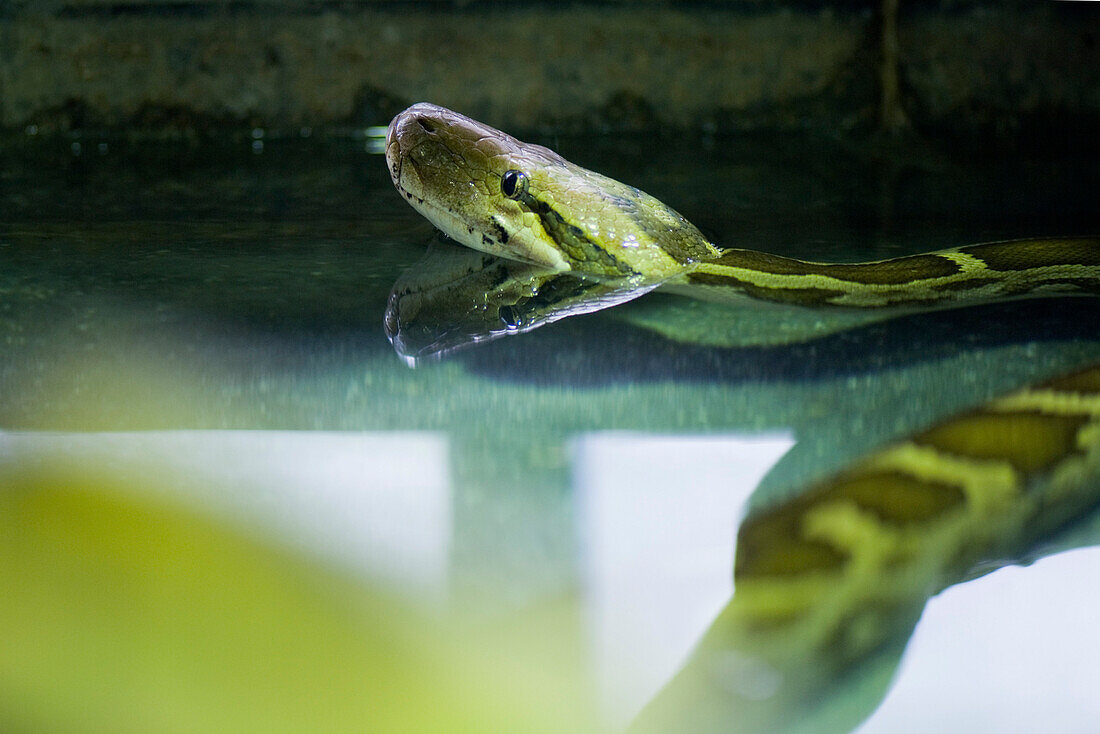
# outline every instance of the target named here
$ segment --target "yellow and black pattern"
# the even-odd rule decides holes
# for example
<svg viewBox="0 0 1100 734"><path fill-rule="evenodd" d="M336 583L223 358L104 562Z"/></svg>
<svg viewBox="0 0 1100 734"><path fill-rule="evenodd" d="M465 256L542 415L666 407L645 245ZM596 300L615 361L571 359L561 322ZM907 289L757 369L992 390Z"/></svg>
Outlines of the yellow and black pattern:
<svg viewBox="0 0 1100 734"><path fill-rule="evenodd" d="M815 263L748 250L734 249L725 251L719 258L698 264L685 280L694 285L736 289L754 298L812 306L834 306L869 308L908 305L932 305L963 301L974 302L1047 295L1100 295L1100 238L1064 238L1019 240L982 244L867 263Z"/></svg>
<svg viewBox="0 0 1100 734"><path fill-rule="evenodd" d="M808 489L790 501L747 518L739 531L735 564L735 598L726 614L727 632L745 636L777 634L799 640L798 648L847 659L865 654L891 634L891 621L903 607L918 611L928 596L970 575L979 564L999 565L1011 560L1022 540L1059 526L1100 500L1100 364L1086 370L1009 394L873 453L851 468Z"/></svg>

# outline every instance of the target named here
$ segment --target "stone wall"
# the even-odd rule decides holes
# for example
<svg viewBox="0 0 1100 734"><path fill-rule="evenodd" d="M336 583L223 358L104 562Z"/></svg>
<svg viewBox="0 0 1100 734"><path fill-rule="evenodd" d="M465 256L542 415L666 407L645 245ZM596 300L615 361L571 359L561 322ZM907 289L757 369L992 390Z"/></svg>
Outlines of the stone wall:
<svg viewBox="0 0 1100 734"><path fill-rule="evenodd" d="M516 130L697 129L716 130L752 127L794 127L849 130L868 129L879 119L881 25L879 13L858 2L789 2L590 4L417 3L155 2L110 3L102 0L0 5L0 128L46 132L80 128L138 130L266 127L271 131L380 124L408 103L427 99ZM942 10L933 2L907 10L904 0L898 24L898 77L905 117L926 130L997 130L1011 135L1033 120L1066 121L1087 128L1100 119L1100 55L1096 39L1100 15L1087 3L969 5Z"/></svg>

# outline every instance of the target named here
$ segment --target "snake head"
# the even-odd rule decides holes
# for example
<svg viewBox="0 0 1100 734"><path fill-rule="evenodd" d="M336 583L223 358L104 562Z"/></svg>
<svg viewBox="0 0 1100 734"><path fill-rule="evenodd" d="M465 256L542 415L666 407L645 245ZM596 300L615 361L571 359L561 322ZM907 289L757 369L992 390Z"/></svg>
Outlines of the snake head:
<svg viewBox="0 0 1100 734"><path fill-rule="evenodd" d="M398 114L390 124L387 134L386 159L394 185L413 207L453 240L474 249L511 259L533 263L558 271L570 270L569 264L555 246L539 239L541 229L537 215L525 210L521 202L502 194L502 182L510 171L522 171L525 177L534 176L535 172L567 163L561 157L546 148L525 144L502 132L452 111L429 103L419 103Z"/></svg>
<svg viewBox="0 0 1100 734"><path fill-rule="evenodd" d="M501 257L531 263L556 272L570 271L597 279L661 280L677 274L698 260L713 258L719 254L692 224L667 206L637 189L575 165L545 147L526 143L494 128L437 105L420 102L395 116L387 133L386 158L394 185L413 207L457 243Z"/></svg>

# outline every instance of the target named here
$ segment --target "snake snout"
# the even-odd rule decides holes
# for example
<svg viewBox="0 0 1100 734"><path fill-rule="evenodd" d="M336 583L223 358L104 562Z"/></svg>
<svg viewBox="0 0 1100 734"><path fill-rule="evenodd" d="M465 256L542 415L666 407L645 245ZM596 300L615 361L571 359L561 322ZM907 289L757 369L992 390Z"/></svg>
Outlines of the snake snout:
<svg viewBox="0 0 1100 734"><path fill-rule="evenodd" d="M397 115L391 122L387 130L386 141L385 156L391 177L395 184L399 184L402 164L401 148L399 139L398 128L401 115Z"/></svg>

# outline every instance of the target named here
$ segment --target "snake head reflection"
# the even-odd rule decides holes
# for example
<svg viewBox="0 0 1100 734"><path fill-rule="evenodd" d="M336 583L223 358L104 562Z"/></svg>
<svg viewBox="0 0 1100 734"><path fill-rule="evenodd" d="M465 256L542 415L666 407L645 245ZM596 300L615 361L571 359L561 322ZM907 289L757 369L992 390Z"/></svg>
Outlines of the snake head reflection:
<svg viewBox="0 0 1100 734"><path fill-rule="evenodd" d="M428 359L437 359L458 349L513 334L523 333L567 317L597 311L634 299L653 289L655 284L641 285L628 281L597 281L483 254L445 242L434 243L425 258L399 278L391 291L384 319L386 334L397 353L412 367Z"/></svg>

